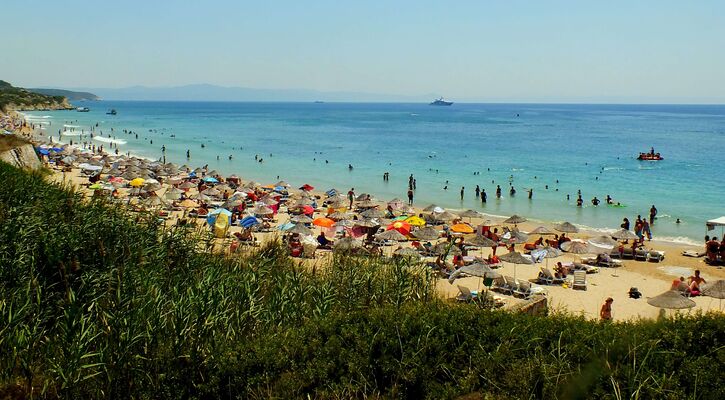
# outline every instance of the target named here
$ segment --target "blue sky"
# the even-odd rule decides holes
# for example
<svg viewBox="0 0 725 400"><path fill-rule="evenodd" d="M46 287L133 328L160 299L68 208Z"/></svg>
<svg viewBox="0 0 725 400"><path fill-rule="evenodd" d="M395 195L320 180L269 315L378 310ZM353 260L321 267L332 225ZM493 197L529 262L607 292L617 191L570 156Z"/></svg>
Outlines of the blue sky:
<svg viewBox="0 0 725 400"><path fill-rule="evenodd" d="M353 91L410 95L440 93L449 98L476 101L582 101L606 99L626 101L725 102L725 1L421 1L177 1L161 0L85 1L3 0L3 59L0 63L0 78L22 86L86 87L165 86L199 83L260 88L305 88L326 91Z"/></svg>

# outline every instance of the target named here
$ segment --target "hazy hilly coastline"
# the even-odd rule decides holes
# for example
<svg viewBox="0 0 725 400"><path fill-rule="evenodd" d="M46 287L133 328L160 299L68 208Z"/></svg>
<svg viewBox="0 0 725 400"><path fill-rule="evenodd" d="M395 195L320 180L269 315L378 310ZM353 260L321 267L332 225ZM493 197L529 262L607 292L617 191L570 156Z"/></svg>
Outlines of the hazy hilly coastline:
<svg viewBox="0 0 725 400"><path fill-rule="evenodd" d="M429 101L441 95L433 94L427 94L412 96L405 96L389 94L354 92L327 92L308 89L263 89L239 87L225 87L208 84L192 84L183 86L163 87L157 87L135 86L123 88L76 88L76 90L91 92L106 100L174 101L295 101L368 102L416 102Z"/></svg>
<svg viewBox="0 0 725 400"><path fill-rule="evenodd" d="M66 98L70 101L94 101L102 99L93 93L87 92L80 92L68 90L61 89L45 88L28 88L27 90L31 92L37 93L49 96L62 96Z"/></svg>

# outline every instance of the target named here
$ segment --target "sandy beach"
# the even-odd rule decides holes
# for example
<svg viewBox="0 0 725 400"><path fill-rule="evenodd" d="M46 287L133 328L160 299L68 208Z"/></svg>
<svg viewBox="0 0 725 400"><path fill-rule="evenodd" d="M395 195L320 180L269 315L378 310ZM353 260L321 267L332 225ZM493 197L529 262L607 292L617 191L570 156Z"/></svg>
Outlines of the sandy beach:
<svg viewBox="0 0 725 400"><path fill-rule="evenodd" d="M653 240L645 242L645 247L665 252L664 260L657 262L623 260L621 268L600 268L598 273L586 275L588 291L575 290L566 285L542 285L543 294L547 295L550 312L567 312L593 319L599 318L599 310L606 297L613 298L613 318L620 321L641 318L656 318L662 311L646 303L648 299L668 290L673 280L681 276L687 278L698 268L709 283L725 278L725 271L720 267L709 266L700 258L682 256L683 250L701 251L702 247L687 246ZM458 285L465 286L473 290L485 290L479 277L467 277L456 280L452 285L445 279L437 279L437 290L442 297L451 299L458 295ZM501 274L535 282L541 266L547 264L515 265L503 262L503 267L497 270ZM55 168L51 181L69 183L81 189L89 196L93 193L84 187L88 180L77 167L70 172L62 172ZM691 309L673 312L692 313L722 310L721 300L709 297L702 296L693 298L697 306ZM300 259L301 263L310 267L323 267L332 252L318 250L314 259ZM565 253L561 256L547 261L552 270L556 262L572 262L581 260L578 255ZM261 242L279 237L281 233L275 229L269 233L254 233L255 237ZM511 296L495 294L503 299L506 309L523 301ZM287 222L290 216L283 206L275 218L278 225ZM574 239L586 240L598 233L582 231L568 236ZM525 222L517 226L521 231L528 232L542 224L531 222ZM638 299L629 299L628 292L632 286L638 288L643 296ZM166 223L173 223L182 213L173 211ZM389 256L398 245L382 247L384 254ZM489 256L491 249L476 250L475 255ZM469 223L474 227L478 226L483 220L474 218ZM313 217L323 216L326 210L318 209ZM241 231L242 227L232 226L230 234ZM422 213L422 205L415 204L416 213ZM320 199L326 198L325 193L313 192ZM164 186L157 194L161 197L168 188ZM127 189L120 188L121 197L125 196ZM400 243L404 247L411 246L409 241ZM495 224L500 224L502 220L491 218ZM505 253L505 249L499 249L498 255ZM188 194L196 194L195 189L191 189ZM320 231L313 226L316 235ZM543 224L550 227L554 224ZM531 241L537 238L532 235Z"/></svg>

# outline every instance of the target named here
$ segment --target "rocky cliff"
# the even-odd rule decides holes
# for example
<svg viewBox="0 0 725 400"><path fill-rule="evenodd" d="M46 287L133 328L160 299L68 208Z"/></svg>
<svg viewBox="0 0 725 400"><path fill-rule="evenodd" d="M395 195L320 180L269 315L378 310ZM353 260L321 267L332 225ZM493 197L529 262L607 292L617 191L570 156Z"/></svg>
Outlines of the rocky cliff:
<svg viewBox="0 0 725 400"><path fill-rule="evenodd" d="M0 136L0 160L8 163L16 167L24 169L39 169L42 165L38 157L32 144L28 142L11 135L4 136Z"/></svg>
<svg viewBox="0 0 725 400"><path fill-rule="evenodd" d="M21 110L47 110L72 109L72 106L64 96L49 96L32 92L22 88L15 87L4 81L0 80L0 111Z"/></svg>

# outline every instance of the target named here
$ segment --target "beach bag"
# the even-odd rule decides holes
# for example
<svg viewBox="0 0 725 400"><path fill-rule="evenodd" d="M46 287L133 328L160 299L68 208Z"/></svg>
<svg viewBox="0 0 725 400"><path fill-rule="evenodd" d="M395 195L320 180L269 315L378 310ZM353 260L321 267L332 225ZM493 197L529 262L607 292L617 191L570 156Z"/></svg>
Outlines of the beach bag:
<svg viewBox="0 0 725 400"><path fill-rule="evenodd" d="M631 287L628 293L629 297L629 298L638 299L643 295L638 291L639 290L635 287Z"/></svg>

